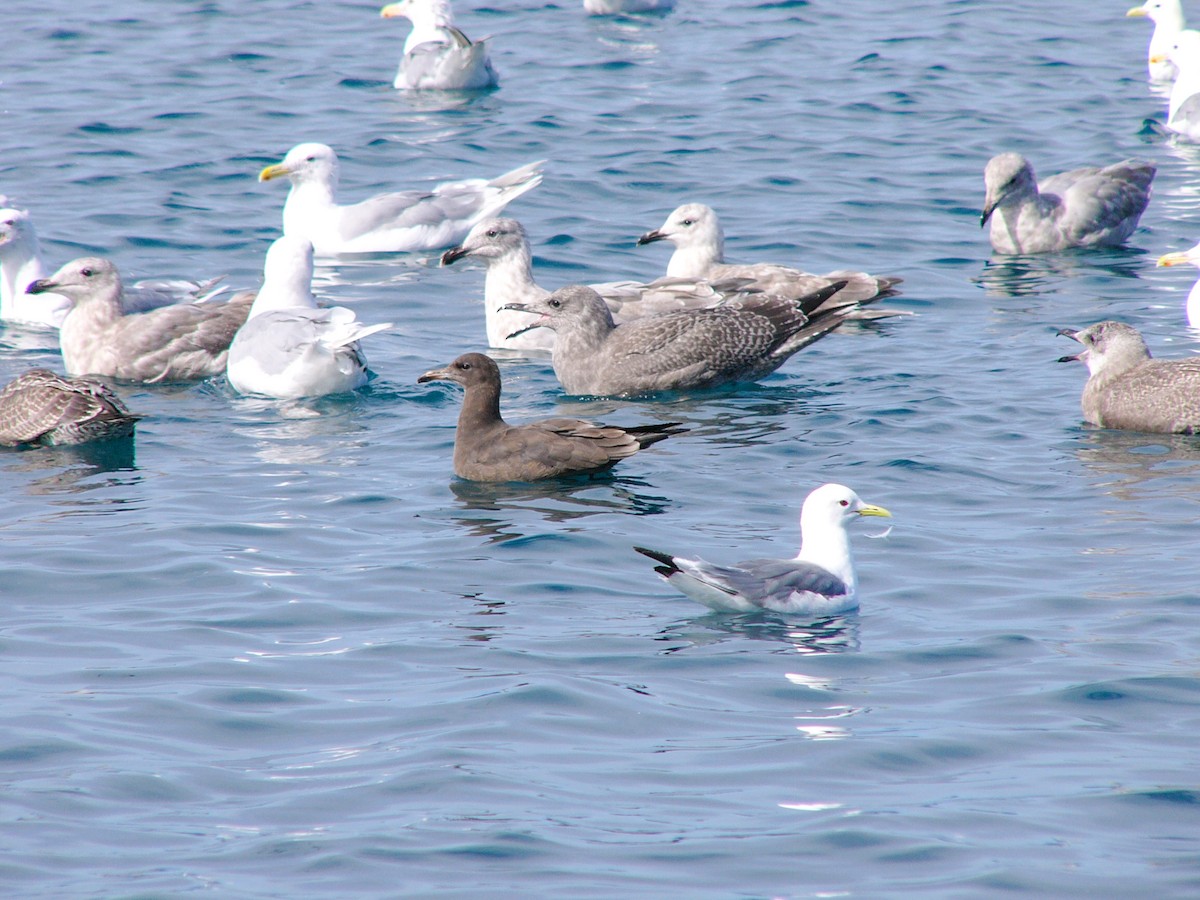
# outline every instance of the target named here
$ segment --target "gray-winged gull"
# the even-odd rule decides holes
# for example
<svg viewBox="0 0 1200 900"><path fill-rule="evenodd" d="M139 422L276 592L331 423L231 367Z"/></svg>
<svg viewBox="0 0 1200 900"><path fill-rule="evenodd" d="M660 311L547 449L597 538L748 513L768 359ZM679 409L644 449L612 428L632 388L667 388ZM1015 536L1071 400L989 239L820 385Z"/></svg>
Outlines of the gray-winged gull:
<svg viewBox="0 0 1200 900"><path fill-rule="evenodd" d="M856 313L857 305L831 306L825 303L844 286L836 282L799 302L768 295L752 295L719 307L668 312L616 325L602 298L586 285L569 285L536 302L513 305L516 309L540 314L532 327L552 327L557 336L551 363L566 393L578 395L626 396L755 380L773 372L793 354L829 333Z"/></svg>
<svg viewBox="0 0 1200 900"><path fill-rule="evenodd" d="M31 216L28 211L10 207L0 208L0 319L58 328L71 308L71 301L65 297L48 293L34 296L27 293L28 284L47 276L48 271L40 252L40 246ZM218 285L222 276L204 281L168 280L141 281L124 288L121 300L123 308L129 311L143 310L178 302L202 302L224 292Z"/></svg>
<svg viewBox="0 0 1200 900"><path fill-rule="evenodd" d="M1200 268L1200 243L1185 251L1168 253L1159 257L1156 265L1168 267L1185 264L1190 264ZM1188 295L1185 307L1188 324L1194 328L1200 328L1200 280L1197 280L1193 285Z"/></svg>
<svg viewBox="0 0 1200 900"><path fill-rule="evenodd" d="M305 240L284 236L273 242L265 257L263 283L255 298L246 322L238 331L230 347L227 364L228 381L238 392L287 399L321 396L352 391L368 381L367 363L358 341L371 334L391 327L391 323L368 325L359 322L354 311L343 307L319 308L312 293L313 246Z"/></svg>
<svg viewBox="0 0 1200 900"><path fill-rule="evenodd" d="M1134 231L1150 199L1150 187L1157 168L1148 162L1130 159L1102 168L1088 167L1057 174L1038 182L1031 165L1021 154L1006 152L993 157L985 166L985 201L980 223L982 227L990 222L990 241L996 253L1025 254L1058 251L1074 247L1113 246L1120 244Z"/></svg>
<svg viewBox="0 0 1200 900"><path fill-rule="evenodd" d="M13 446L24 444L65 445L132 436L138 416L131 414L120 399L105 385L95 380L83 378L64 378L49 370L38 368L23 373L0 390L0 445Z"/></svg>
<svg viewBox="0 0 1200 900"><path fill-rule="evenodd" d="M532 269L532 252L526 232L519 222L510 218L495 218L477 222L460 245L444 252L440 262L445 266L465 257L478 258L487 265L484 294L486 330L490 346L509 349L554 349L554 333L548 329L521 331L536 319L534 315L507 308L510 304L534 302L551 294L534 281ZM712 306L736 296L737 283L716 286L704 279L667 277L646 283L627 281L591 285L604 299L617 323L671 310Z"/></svg>
<svg viewBox="0 0 1200 900"><path fill-rule="evenodd" d="M497 364L488 356L468 352L441 369L430 370L419 377L418 384L436 380L456 382L466 389L455 433L454 470L459 477L473 481L494 482L527 481L601 471L643 448L685 430L674 422L627 428L599 425L579 419L552 418L517 426L506 424L500 413L501 378Z"/></svg>
<svg viewBox="0 0 1200 900"><path fill-rule="evenodd" d="M746 289L797 299L837 281L846 283L838 301L869 301L898 293L894 288L903 279L892 277L879 277L847 270L818 275L774 263L732 264L724 260L724 234L717 215L711 207L700 203L687 203L676 208L659 228L644 233L636 242L640 245L666 240L676 246L667 267L667 276L718 281L740 280ZM864 319L898 314L893 311L878 310L863 314Z"/></svg>
<svg viewBox="0 0 1200 900"><path fill-rule="evenodd" d="M1185 20L1180 0L1147 0L1142 5L1129 9L1125 15L1129 17L1149 17L1155 25L1147 50L1147 65L1149 78L1154 81L1169 82L1175 78L1178 70L1167 56L1168 52L1178 33L1186 28Z"/></svg>
<svg viewBox="0 0 1200 900"><path fill-rule="evenodd" d="M440 249L457 243L477 221L495 215L516 198L541 183L540 161L531 163L490 180L476 178L440 184L428 191L416 190L378 195L350 206L336 203L339 164L333 149L320 143L304 143L292 148L280 163L263 168L258 180L267 181L286 176L292 184L283 209L283 234L310 240L318 257L349 253L400 252Z"/></svg>
<svg viewBox="0 0 1200 900"><path fill-rule="evenodd" d="M1185 29L1176 35L1165 56L1176 65L1177 73L1168 101L1167 129L1192 142L1200 142L1200 31ZM1165 58L1157 55L1155 59Z"/></svg>
<svg viewBox="0 0 1200 900"><path fill-rule="evenodd" d="M818 617L837 615L858 607L857 582L846 525L861 516L891 517L885 508L864 503L852 489L839 484L826 484L812 491L803 502L800 521L801 547L795 559L751 559L732 566L715 565L699 558L686 558L640 547L634 549L662 564L654 568L671 586L713 610L747 613L769 611Z"/></svg>
<svg viewBox="0 0 1200 900"><path fill-rule="evenodd" d="M1060 357L1060 362L1080 360L1086 364L1090 374L1080 399L1084 417L1090 423L1107 428L1160 433L1197 433L1200 429L1200 358L1153 360L1141 335L1131 326L1113 321L1104 321L1081 330L1063 329L1058 332L1081 343L1085 349L1076 355Z"/></svg>
<svg viewBox="0 0 1200 900"><path fill-rule="evenodd" d="M454 24L449 0L401 0L383 7L380 14L385 18L406 17L413 25L404 45L403 54L394 82L394 88L405 90L476 90L496 86L498 80L489 57L485 37L473 42Z"/></svg>
<svg viewBox="0 0 1200 900"><path fill-rule="evenodd" d="M71 375L97 375L142 382L165 382L201 379L224 372L228 347L249 311L253 293L238 294L229 301L198 304L175 304L139 313L126 313L121 306L122 285L118 271L110 260L87 256L67 263L48 278L36 281L28 288L31 293L53 292L68 297L74 304L61 326L59 338L65 365Z"/></svg>

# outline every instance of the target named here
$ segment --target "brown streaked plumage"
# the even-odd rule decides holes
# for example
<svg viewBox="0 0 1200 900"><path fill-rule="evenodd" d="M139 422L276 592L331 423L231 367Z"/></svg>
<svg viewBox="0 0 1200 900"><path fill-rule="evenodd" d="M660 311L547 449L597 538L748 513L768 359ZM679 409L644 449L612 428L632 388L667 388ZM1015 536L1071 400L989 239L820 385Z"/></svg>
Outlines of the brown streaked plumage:
<svg viewBox="0 0 1200 900"><path fill-rule="evenodd" d="M32 369L17 377L0 391L0 445L11 446L34 443L48 445L80 444L88 441L131 437L139 416L131 414L120 399L105 384L86 378L64 378L47 369Z"/></svg>
<svg viewBox="0 0 1200 900"><path fill-rule="evenodd" d="M507 424L500 415L501 378L498 366L488 355L468 352L441 369L430 370L419 377L418 384L436 380L456 382L464 387L465 394L457 426L453 469L458 476L472 481L495 482L531 481L604 470L646 446L687 430L675 422L627 428L599 425L580 419L553 418L516 426Z"/></svg>

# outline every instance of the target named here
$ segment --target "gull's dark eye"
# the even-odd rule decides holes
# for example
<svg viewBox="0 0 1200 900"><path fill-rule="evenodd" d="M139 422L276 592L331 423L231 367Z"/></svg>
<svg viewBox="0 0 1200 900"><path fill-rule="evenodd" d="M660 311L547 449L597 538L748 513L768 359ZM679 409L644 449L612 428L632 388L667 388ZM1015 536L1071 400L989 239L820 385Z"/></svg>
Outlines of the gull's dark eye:
<svg viewBox="0 0 1200 900"><path fill-rule="evenodd" d="M562 305L561 301L556 299L548 299L548 305L555 309L559 309Z"/></svg>
<svg viewBox="0 0 1200 900"><path fill-rule="evenodd" d="M497 237L499 235L499 231L496 229L490 229L486 232L486 236L493 238Z"/></svg>
<svg viewBox="0 0 1200 900"><path fill-rule="evenodd" d="M843 507L848 507L849 505L849 501L845 499L843 499L839 501L839 505Z"/></svg>
<svg viewBox="0 0 1200 900"><path fill-rule="evenodd" d="M81 274L85 277L92 277L94 273L93 269L89 267L84 267L86 268L81 269Z"/></svg>
<svg viewBox="0 0 1200 900"><path fill-rule="evenodd" d="M461 362L457 364L457 368L461 370L468 370L472 368L472 365L468 362Z"/></svg>
<svg viewBox="0 0 1200 900"><path fill-rule="evenodd" d="M306 158L306 162L314 162L316 161L316 157L312 155L311 155L307 157Z"/></svg>
<svg viewBox="0 0 1200 900"><path fill-rule="evenodd" d="M689 218L684 220L683 220L682 224L687 227L689 227L695 224L695 220Z"/></svg>

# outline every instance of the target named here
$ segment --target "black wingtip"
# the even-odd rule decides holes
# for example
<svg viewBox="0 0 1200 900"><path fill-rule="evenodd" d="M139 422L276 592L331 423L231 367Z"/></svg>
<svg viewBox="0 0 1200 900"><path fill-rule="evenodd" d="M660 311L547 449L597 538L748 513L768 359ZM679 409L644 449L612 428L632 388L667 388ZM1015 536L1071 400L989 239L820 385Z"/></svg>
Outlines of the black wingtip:
<svg viewBox="0 0 1200 900"><path fill-rule="evenodd" d="M655 567L655 571L666 577L680 571L673 561L673 557L664 553L635 545L633 549L637 552L654 560L663 564L663 565Z"/></svg>

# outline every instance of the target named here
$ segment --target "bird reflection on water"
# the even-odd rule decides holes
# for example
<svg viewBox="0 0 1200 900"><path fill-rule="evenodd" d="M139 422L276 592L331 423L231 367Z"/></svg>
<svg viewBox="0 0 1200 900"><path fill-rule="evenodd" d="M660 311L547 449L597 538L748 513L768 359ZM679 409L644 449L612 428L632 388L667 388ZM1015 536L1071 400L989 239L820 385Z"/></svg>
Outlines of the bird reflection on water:
<svg viewBox="0 0 1200 900"><path fill-rule="evenodd" d="M849 613L809 622L791 620L787 617L771 613L754 614L708 613L663 629L654 640L668 642L686 642L663 652L674 653L724 642L733 638L775 642L783 645L778 652L808 655L849 652L857 652L860 648L860 621L858 613Z"/></svg>

